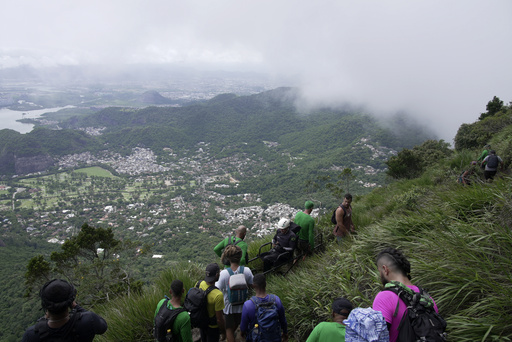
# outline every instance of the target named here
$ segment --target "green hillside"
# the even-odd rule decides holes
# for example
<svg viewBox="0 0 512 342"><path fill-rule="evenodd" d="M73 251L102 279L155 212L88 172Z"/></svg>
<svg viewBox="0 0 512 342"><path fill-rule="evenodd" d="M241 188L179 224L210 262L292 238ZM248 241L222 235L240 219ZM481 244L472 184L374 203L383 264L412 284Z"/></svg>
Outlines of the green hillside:
<svg viewBox="0 0 512 342"><path fill-rule="evenodd" d="M296 341L304 341L314 326L319 322L329 319L329 305L335 297L346 296L357 306L369 307L380 288L380 282L374 258L383 247L401 248L412 264L412 282L428 289L436 301L442 315L448 321L449 341L510 341L512 337L511 316L512 308L512 179L508 168L511 162L511 151L504 148L511 145L510 124L493 131L488 141L505 162L505 168L492 183L484 182L480 171L473 176L473 186L463 186L456 181L462 167L479 157L480 149L458 149L448 157L438 159L437 163L428 166L419 177L408 179L404 178L364 196L356 197L353 203L354 221L358 233L345 241L341 247L335 244L330 234L332 227L328 215L321 217L316 227L325 234L327 245L325 253L309 257L294 268L293 272L285 277L278 275L270 277L268 290L280 296L286 308L291 334ZM97 310L108 320L111 328L100 340L110 341L123 340L148 340L154 307L174 278L182 279L187 287L200 277L203 265L178 264L159 275L152 286L142 295L119 299ZM500 117L509 121L512 116L512 108L503 107ZM471 126L477 128L493 118L484 118ZM254 253L259 244L256 240L250 244L250 252Z"/></svg>

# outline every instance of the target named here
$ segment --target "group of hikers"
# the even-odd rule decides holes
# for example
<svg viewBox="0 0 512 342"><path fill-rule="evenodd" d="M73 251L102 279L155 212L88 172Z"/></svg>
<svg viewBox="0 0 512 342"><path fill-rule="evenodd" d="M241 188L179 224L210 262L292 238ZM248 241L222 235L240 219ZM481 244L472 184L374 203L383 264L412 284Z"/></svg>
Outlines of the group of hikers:
<svg viewBox="0 0 512 342"><path fill-rule="evenodd" d="M192 342L192 328L199 328L201 342L236 341L236 332L239 327L242 340L255 342L276 341L287 341L289 331L284 307L279 296L266 292L266 273L284 253L286 262L293 258L295 247L302 256L312 253L315 247L314 220L311 216L314 205L312 201L306 201L303 211L297 213L293 223L285 217L278 222L271 250L260 255L264 265L263 272L254 275L250 267L245 237L247 233L246 226L239 226L235 231L235 235L224 238L213 250L221 258L222 268L216 263L210 263L205 268L204 277L186 292L182 280L176 279L171 282L169 292L170 296L160 300L155 309L153 334L156 341L171 341ZM372 308L354 308L349 299L340 297L334 299L331 308L332 322L320 322L309 335L307 342L328 341L445 341L445 322L438 314L437 306L427 292L411 282L409 262L402 252L393 248L386 248L377 255L376 263L384 289L374 298ZM63 280L56 279L44 285L40 292L42 306L46 313L35 325L28 328L21 341L92 341L95 335L104 333L107 329L107 324L103 318L78 306L75 301L76 291L72 285ZM332 231L339 244L345 236L356 230L352 221L351 194L346 194L340 206L334 210L332 220L335 225Z"/></svg>
<svg viewBox="0 0 512 342"><path fill-rule="evenodd" d="M458 182L464 185L471 185L472 177L475 173L478 165L483 171L485 181L490 182L493 180L498 170L498 169L503 170L504 165L503 161L501 157L497 155L495 150L491 149L491 146L488 144L484 146L484 149L480 155L477 159L471 162L468 168L462 171L458 179Z"/></svg>

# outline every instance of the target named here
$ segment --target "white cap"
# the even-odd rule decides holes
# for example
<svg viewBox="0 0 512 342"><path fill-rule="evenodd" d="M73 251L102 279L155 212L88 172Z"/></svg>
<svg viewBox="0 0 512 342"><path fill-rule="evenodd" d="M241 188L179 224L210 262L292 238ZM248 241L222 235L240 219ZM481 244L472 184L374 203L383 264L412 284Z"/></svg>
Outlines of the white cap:
<svg viewBox="0 0 512 342"><path fill-rule="evenodd" d="M285 218L282 218L278 223L277 228L280 229L287 229L290 225L290 220Z"/></svg>

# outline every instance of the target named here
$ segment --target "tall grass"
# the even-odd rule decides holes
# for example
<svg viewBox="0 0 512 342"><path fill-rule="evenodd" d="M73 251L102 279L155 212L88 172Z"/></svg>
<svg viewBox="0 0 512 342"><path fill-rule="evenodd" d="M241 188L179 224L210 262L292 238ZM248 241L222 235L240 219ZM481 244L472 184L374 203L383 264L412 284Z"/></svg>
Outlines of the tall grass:
<svg viewBox="0 0 512 342"><path fill-rule="evenodd" d="M284 277L278 274L267 276L268 292L277 294L285 305L291 340L304 341L316 324L330 319L330 306L334 298L344 296L351 300L355 306L369 307L381 286L374 258L383 247L401 248L411 263L413 283L426 288L436 301L441 314L448 322L449 340L458 342L475 341L512 341L512 239L512 184L509 178L498 179L494 182L462 187L449 176L450 166L444 168L429 170L419 179L397 182L361 198L355 198L353 216L358 234L346 238L341 245L336 244L333 238L325 239L327 245L324 253L309 256ZM100 312L108 321L110 330L100 339L106 341L150 341L153 315L157 303L167 291L172 279L182 279L188 289L203 276L204 265L181 263L162 273L142 295L118 299L101 308ZM332 226L329 213L318 220L317 230L331 237ZM261 244L270 240L270 236L264 239L251 241L248 254L255 257ZM258 261L249 265L253 269L262 268Z"/></svg>

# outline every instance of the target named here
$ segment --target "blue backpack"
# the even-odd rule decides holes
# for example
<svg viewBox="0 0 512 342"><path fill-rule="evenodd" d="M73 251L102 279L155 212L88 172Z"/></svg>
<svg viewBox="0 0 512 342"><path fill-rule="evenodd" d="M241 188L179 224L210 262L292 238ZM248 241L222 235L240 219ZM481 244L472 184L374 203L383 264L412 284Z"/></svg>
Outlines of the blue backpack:
<svg viewBox="0 0 512 342"><path fill-rule="evenodd" d="M256 308L255 313L256 320L255 324L258 324L258 327L254 327L250 332L248 341L257 342L281 342L281 328L277 308L275 295L271 294L269 296L269 301L262 301L262 299L255 296L251 297L251 300L254 304Z"/></svg>
<svg viewBox="0 0 512 342"><path fill-rule="evenodd" d="M245 277L244 272L244 266L239 266L239 270L236 275L229 266L227 269L228 273L229 273L230 277L228 281L228 299L232 306L243 305L247 298L248 294L248 288Z"/></svg>

